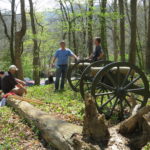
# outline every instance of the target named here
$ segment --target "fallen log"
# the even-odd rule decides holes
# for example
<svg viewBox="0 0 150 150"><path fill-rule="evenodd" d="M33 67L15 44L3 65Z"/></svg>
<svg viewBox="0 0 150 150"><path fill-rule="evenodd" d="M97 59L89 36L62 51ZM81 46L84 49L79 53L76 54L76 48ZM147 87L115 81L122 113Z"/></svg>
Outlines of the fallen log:
<svg viewBox="0 0 150 150"><path fill-rule="evenodd" d="M27 120L30 124L34 124L41 132L41 136L44 138L47 143L49 143L59 150L103 150L101 149L108 150L140 150L150 139L150 126L149 122L150 118L150 106L147 106L137 111L130 117L114 127L108 128L106 124L105 117L97 112L94 99L87 97L85 103L85 111L84 124L83 128L79 126L57 119L53 116L34 107L30 104L24 101L20 101L15 99L11 97L8 97L8 104L17 110L19 114Z"/></svg>
<svg viewBox="0 0 150 150"><path fill-rule="evenodd" d="M129 146L133 149L139 149L139 150L144 146L146 145L149 140L150 142L150 124L149 120L150 116L150 106L146 106L138 110L138 106L137 104L133 110L132 116L127 119L124 121L120 123L118 131L124 136L125 136L130 139L129 144Z"/></svg>
<svg viewBox="0 0 150 150"><path fill-rule="evenodd" d="M15 99L11 97L8 97L7 103L15 109L19 114L20 115L26 119L30 124L34 124L41 132L41 136L45 139L46 142L51 144L56 148L60 150L73 150L73 144L70 138L74 133L78 133L81 134L82 132L82 127L70 123L64 122L66 121L59 120L47 113L40 110L36 108L30 104L24 101L20 101Z"/></svg>

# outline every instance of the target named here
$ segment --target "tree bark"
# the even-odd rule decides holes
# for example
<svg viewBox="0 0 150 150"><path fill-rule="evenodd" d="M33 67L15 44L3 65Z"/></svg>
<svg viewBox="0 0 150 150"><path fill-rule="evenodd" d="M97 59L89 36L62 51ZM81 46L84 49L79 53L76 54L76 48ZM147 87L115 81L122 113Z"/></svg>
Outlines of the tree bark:
<svg viewBox="0 0 150 150"><path fill-rule="evenodd" d="M139 110L137 109L132 110L134 111L132 116L124 121L119 125L119 133L120 133L125 136L130 138L129 145L132 148L130 149L135 149L139 150L144 146L146 145L149 140L150 142L150 127L149 120L147 120L146 116L143 115L148 115L149 119L150 117L150 106L146 106ZM134 107L137 108L139 107Z"/></svg>
<svg viewBox="0 0 150 150"><path fill-rule="evenodd" d="M108 50L107 43L107 32L106 23L106 19L105 15L107 7L107 0L102 0L100 4L101 13L102 15L100 19L101 29L101 33L102 43L101 44L105 54L107 60L109 60Z"/></svg>
<svg viewBox="0 0 150 150"><path fill-rule="evenodd" d="M15 15L16 17L15 10L15 0L12 0L11 5L12 16L11 19L11 32L10 45L10 52L11 56L12 64L15 64L14 48L14 35L15 21Z"/></svg>
<svg viewBox="0 0 150 150"><path fill-rule="evenodd" d="M23 74L22 61L21 57L23 52L23 37L25 36L26 30L26 19L25 6L25 2L24 0L20 0L21 10L21 23L22 25L20 31L16 32L15 35L15 64L18 68L19 69L17 75L17 76L19 79L23 79Z"/></svg>
<svg viewBox="0 0 150 150"><path fill-rule="evenodd" d="M93 52L93 8L94 4L93 0L88 0L88 24L87 22L88 28L88 50L90 56Z"/></svg>
<svg viewBox="0 0 150 150"><path fill-rule="evenodd" d="M99 114L95 103L94 99L90 98L92 97L87 97L85 100L85 110L84 123L83 130L82 134L83 132L83 137L86 139L88 139L92 141L92 140L98 143L99 142L105 143L105 144L107 143L110 136L108 129L108 128L105 123L105 119L104 115Z"/></svg>
<svg viewBox="0 0 150 150"><path fill-rule="evenodd" d="M120 23L120 49L121 61L125 61L125 20L124 5L124 0L119 0L119 11L121 16Z"/></svg>
<svg viewBox="0 0 150 150"><path fill-rule="evenodd" d="M3 17L1 11L0 14L0 18L3 24L4 28L4 32L9 42L10 48L10 52L11 60L12 64L15 64L14 51L14 32L15 18L15 0L12 0L11 5L11 10L12 14L11 19L11 33L9 36L8 29L8 28L6 23Z"/></svg>
<svg viewBox="0 0 150 150"><path fill-rule="evenodd" d="M73 26L72 31L72 38L73 42L74 52L77 56L78 55L78 51L76 50L78 50L77 45L76 39L77 41L76 36L76 31L75 33L76 29L76 22L75 18L76 18L74 9L73 4L71 0L69 0L70 5L73 16L72 22Z"/></svg>
<svg viewBox="0 0 150 150"><path fill-rule="evenodd" d="M4 32L8 40L9 42L10 40L10 35L9 37L7 26L2 14L0 10L0 18L2 22L4 28Z"/></svg>
<svg viewBox="0 0 150 150"><path fill-rule="evenodd" d="M118 24L117 19L114 19L113 22L113 31L112 29L113 35L113 39L114 53L114 61L117 62L118 60L118 54L119 48L118 43L119 39L118 34ZM113 3L114 7L114 13L117 12L117 0L114 0L114 5Z"/></svg>
<svg viewBox="0 0 150 150"><path fill-rule="evenodd" d="M146 54L146 62L145 67L146 65L146 70L149 74L150 72L150 0L149 3L149 15L148 24L148 28L147 41Z"/></svg>
<svg viewBox="0 0 150 150"><path fill-rule="evenodd" d="M137 49L136 38L137 40L136 36L137 30L136 31L137 27L137 0L131 0L131 39L130 44L129 59L129 63L134 64L136 64L136 55Z"/></svg>
<svg viewBox="0 0 150 150"><path fill-rule="evenodd" d="M40 62L39 53L38 41L37 36L37 31L35 22L34 13L33 3L32 0L29 0L30 8L30 13L31 23L33 38L33 44L34 42L33 51L33 78L35 82L35 85L39 85L40 83L40 64L39 60Z"/></svg>

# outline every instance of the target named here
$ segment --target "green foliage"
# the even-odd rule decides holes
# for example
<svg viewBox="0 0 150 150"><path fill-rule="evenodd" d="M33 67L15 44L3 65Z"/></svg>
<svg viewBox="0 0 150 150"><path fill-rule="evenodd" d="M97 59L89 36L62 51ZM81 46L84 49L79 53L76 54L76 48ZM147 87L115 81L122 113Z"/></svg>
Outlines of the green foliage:
<svg viewBox="0 0 150 150"><path fill-rule="evenodd" d="M5 50L3 54L4 55L0 55L0 70L2 70L7 71L9 66L11 65L10 52L9 54L8 50ZM8 56L9 56L9 57L8 58Z"/></svg>
<svg viewBox="0 0 150 150"><path fill-rule="evenodd" d="M81 95L73 92L74 91L68 90L63 92L59 92L55 93L53 92L54 88L52 85L47 85L49 86L36 86L28 88L28 93L27 97L31 98L35 97L34 98L44 101L46 103L43 105L37 105L37 107L47 112L53 112L62 114L67 115L72 115L78 119L76 120L81 119L81 121L83 116L84 110L84 104L80 96ZM66 88L67 89L69 89L68 84Z"/></svg>
<svg viewBox="0 0 150 150"><path fill-rule="evenodd" d="M33 125L32 129L37 132L33 133L31 129L27 126L25 121L22 121L22 120L19 116L15 114L13 110L7 107L2 107L4 108L0 108L0 150L14 150L31 149L39 149L44 150L44 148L43 146L38 139L37 134L38 134L38 130L36 128L36 131L34 126Z"/></svg>

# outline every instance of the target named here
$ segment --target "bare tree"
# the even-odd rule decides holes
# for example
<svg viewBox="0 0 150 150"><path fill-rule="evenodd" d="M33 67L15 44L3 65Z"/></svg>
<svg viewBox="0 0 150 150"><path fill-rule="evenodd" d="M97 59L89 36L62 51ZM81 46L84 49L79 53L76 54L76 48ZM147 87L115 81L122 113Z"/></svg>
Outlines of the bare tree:
<svg viewBox="0 0 150 150"><path fill-rule="evenodd" d="M14 51L14 33L15 19L15 0L12 0L11 3L11 13L12 11L11 20L11 31L10 29L11 33L9 36L7 24L6 23L1 12L0 13L0 18L3 24L4 30L4 32L8 40L10 45L10 49L11 59L12 64L15 64Z"/></svg>
<svg viewBox="0 0 150 150"><path fill-rule="evenodd" d="M26 30L26 19L25 6L25 2L24 0L20 0L21 10L21 28L20 30L15 32L15 64L19 69L17 76L18 78L23 79L23 74L22 61L21 57L23 52L23 37L25 36Z"/></svg>
<svg viewBox="0 0 150 150"><path fill-rule="evenodd" d="M39 53L39 49L38 45L37 32L35 20L34 15L34 9L32 0L29 0L30 8L30 13L31 23L33 38L33 44L34 42L33 51L33 78L35 82L35 85L39 85L40 83L40 64L39 60L40 62Z"/></svg>
<svg viewBox="0 0 150 150"><path fill-rule="evenodd" d="M100 19L101 29L102 44L102 47L106 56L107 59L109 59L108 51L107 42L107 32L106 23L106 19L105 15L107 7L106 8L107 4L107 0L102 0L100 4L101 14L102 14Z"/></svg>
<svg viewBox="0 0 150 150"><path fill-rule="evenodd" d="M119 0L119 11L121 16L120 23L120 49L121 61L125 61L125 20L124 5L124 0Z"/></svg>
<svg viewBox="0 0 150 150"><path fill-rule="evenodd" d="M90 56L93 51L93 26L92 28L93 24L93 11L94 1L92 0L88 0L88 8L89 6L88 11L88 51Z"/></svg>
<svg viewBox="0 0 150 150"><path fill-rule="evenodd" d="M15 8L15 0L12 0L11 5L11 10L12 14L11 21L11 33L10 46L10 52L13 65L15 63L14 52L14 35L15 21L15 15L16 17Z"/></svg>
<svg viewBox="0 0 150 150"><path fill-rule="evenodd" d="M113 33L113 38L114 52L114 61L116 61L117 63L118 59L118 52L119 48L118 43L119 39L118 34L118 24L117 19L113 19L113 31L112 29ZM114 12L117 12L117 0L114 0L114 5L113 3L114 7Z"/></svg>
<svg viewBox="0 0 150 150"><path fill-rule="evenodd" d="M148 24L148 28L147 41L146 55L146 68L147 72L149 72L150 74L150 0L149 2L149 15Z"/></svg>
<svg viewBox="0 0 150 150"><path fill-rule="evenodd" d="M133 64L136 64L136 56L137 46L136 41L137 37L136 39L137 31L137 0L131 0L131 38L130 45L129 58L129 62Z"/></svg>

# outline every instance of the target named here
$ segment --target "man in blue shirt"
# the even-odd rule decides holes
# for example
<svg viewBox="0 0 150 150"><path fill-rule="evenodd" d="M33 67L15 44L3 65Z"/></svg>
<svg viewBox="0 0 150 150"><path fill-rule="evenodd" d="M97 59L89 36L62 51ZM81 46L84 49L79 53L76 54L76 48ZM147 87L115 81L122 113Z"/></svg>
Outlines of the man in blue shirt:
<svg viewBox="0 0 150 150"><path fill-rule="evenodd" d="M57 50L54 56L53 63L53 67L54 65L56 60L57 60L56 67L57 68L56 73L55 89L55 91L58 91L59 87L59 82L61 77L61 82L60 89L63 90L64 90L64 87L67 70L68 64L68 58L71 57L76 58L74 59L78 60L78 58L70 49L66 48L66 44L63 40L61 43L60 41L60 49Z"/></svg>

